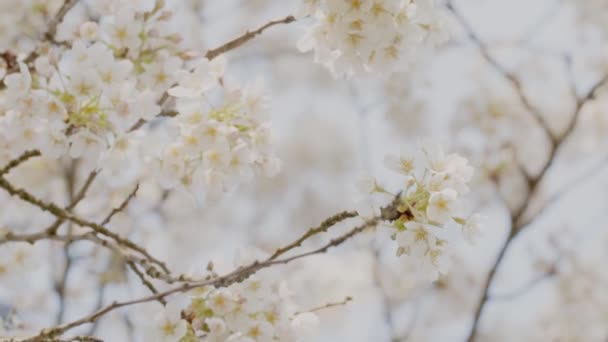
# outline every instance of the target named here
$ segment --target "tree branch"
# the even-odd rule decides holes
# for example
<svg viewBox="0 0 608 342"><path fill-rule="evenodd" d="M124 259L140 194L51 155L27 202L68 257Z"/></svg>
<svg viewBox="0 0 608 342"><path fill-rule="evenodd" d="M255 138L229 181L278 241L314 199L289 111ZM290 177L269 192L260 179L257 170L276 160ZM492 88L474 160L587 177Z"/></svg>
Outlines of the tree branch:
<svg viewBox="0 0 608 342"><path fill-rule="evenodd" d="M521 102L531 114L545 133L552 144L555 144L555 138L546 120L542 115L532 104L524 92L521 81L512 73L506 69L490 54L489 50L483 41L480 39L464 16L455 8L451 0L449 0L446 5L447 8L464 28L471 41L476 45L484 59L500 74L511 84Z"/></svg>
<svg viewBox="0 0 608 342"><path fill-rule="evenodd" d="M45 40L50 41L56 43L55 37L58 25L60 24L67 13L77 4L78 0L66 0L55 16L50 22L47 27L47 30L44 35Z"/></svg>
<svg viewBox="0 0 608 342"><path fill-rule="evenodd" d="M104 226L110 222L114 215L118 213L123 211L128 205L131 200L135 197L137 192L139 188L139 184L137 184L134 188L120 205L112 210L104 219L100 224L100 225Z"/></svg>
<svg viewBox="0 0 608 342"><path fill-rule="evenodd" d="M291 250L295 248L300 247L303 242L311 237L320 233L325 233L330 228L340 222L349 218L357 217L358 213L355 211L345 211L330 217L324 221L317 227L311 228L303 235L295 241L288 245L284 247L277 249L273 255L268 259L274 260L280 256Z"/></svg>
<svg viewBox="0 0 608 342"><path fill-rule="evenodd" d="M510 231L505 242L499 251L496 260L491 268L483 286L481 298L475 309L473 323L467 341L471 342L476 340L479 323L483 310L489 298L489 289L495 277L496 272L513 240L525 226L523 219L529 208L532 200L535 196L539 185L545 177L548 171L555 161L560 148L574 130L584 105L595 97L598 89L608 82L608 74L592 86L585 96L576 99L576 105L572 117L564 131L559 135L554 135L544 117L532 105L525 94L520 80L508 71L493 58L485 45L462 14L456 10L451 0L445 5L463 27L486 61L512 85L522 103L533 116L550 140L550 149L547 159L536 176L528 176L528 193L523 202L511 215Z"/></svg>
<svg viewBox="0 0 608 342"><path fill-rule="evenodd" d="M552 145L547 159L540 172L529 180L528 185L529 187L528 194L520 206L516 211L511 213L510 231L505 242L499 251L497 258L492 266L483 286L481 298L475 309L473 323L467 341L471 342L476 340L479 323L484 308L490 297L489 291L490 287L494 280L497 270L501 264L506 252L518 234L526 227L525 215L529 208L532 200L537 192L539 185L545 177L548 171L555 161L559 150L571 135L575 128L579 117L585 104L594 99L599 89L608 82L608 74L594 84L584 97L577 99L577 104L571 120L562 134L558 136Z"/></svg>
<svg viewBox="0 0 608 342"><path fill-rule="evenodd" d="M9 173L12 170L31 158L35 157L40 156L40 152L37 150L33 150L31 151L27 151L25 152L20 156L15 159L14 159L9 162L1 169L0 170L0 177L2 177Z"/></svg>
<svg viewBox="0 0 608 342"><path fill-rule="evenodd" d="M83 227L86 227L91 229L97 233L110 238L117 242L119 244L138 252L160 267L166 272L169 273L168 268L165 263L155 258L145 249L126 238L124 238L101 225L84 219L77 216L72 213L61 208L53 203L47 203L37 198L23 189L17 188L7 181L4 177L0 177L0 188L4 188L11 195L18 197L24 201L36 206L60 219L72 222Z"/></svg>
<svg viewBox="0 0 608 342"><path fill-rule="evenodd" d="M65 332L74 328L88 323L92 323L101 317L110 312L123 307L164 299L169 296L178 293L184 292L201 287L212 286L217 288L222 287L226 287L244 280L259 271L274 265L285 264L312 255L326 252L331 248L339 246L354 236L376 225L383 220L393 221L394 217L390 215L395 212L400 202L400 196L396 196L394 201L381 210L381 214L368 220L344 234L331 240L320 248L304 253L281 259L273 259L272 256L263 261L256 261L246 266L238 268L226 275L192 283L186 283L178 287L137 299L120 302L115 302L88 315L79 319L65 324L42 330L39 334L33 337L20 340L20 342L33 342L38 341L42 338L50 338L62 335ZM291 243L286 246L292 246L295 243Z"/></svg>
<svg viewBox="0 0 608 342"><path fill-rule="evenodd" d="M224 53L237 48L261 34L267 29L273 26L281 24L288 24L296 21L295 16L289 15L281 19L271 21L252 31L248 31L236 38L216 48L207 51L205 55L207 59L211 60Z"/></svg>

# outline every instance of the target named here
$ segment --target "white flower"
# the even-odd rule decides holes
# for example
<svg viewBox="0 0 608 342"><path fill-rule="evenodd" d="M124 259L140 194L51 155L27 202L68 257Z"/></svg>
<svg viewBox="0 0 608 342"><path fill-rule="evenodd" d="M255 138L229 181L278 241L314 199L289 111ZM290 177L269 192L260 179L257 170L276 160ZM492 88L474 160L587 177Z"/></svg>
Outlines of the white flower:
<svg viewBox="0 0 608 342"><path fill-rule="evenodd" d="M404 175L408 175L414 171L415 171L415 162L414 158L407 157L405 156L401 156L387 155L384 160L386 167L396 172L404 174Z"/></svg>
<svg viewBox="0 0 608 342"><path fill-rule="evenodd" d="M158 313L154 321L154 334L157 342L177 342L187 333L187 322L181 318L181 309L179 305L179 301L168 302L161 312Z"/></svg>
<svg viewBox="0 0 608 342"><path fill-rule="evenodd" d="M434 191L440 191L445 188L451 188L455 190L460 194L466 194L468 190L467 184L472 178L474 170L468 163L466 159L456 154L446 155L442 148L438 145L431 145L424 148L426 154L429 161L429 167L433 172L431 183Z"/></svg>
<svg viewBox="0 0 608 342"><path fill-rule="evenodd" d="M435 245L436 241L436 237L428 227L421 223L417 222L408 222L406 225L406 229L404 232L400 232L397 236L397 242L402 249L401 252L404 254L417 257L422 257L426 255L430 247Z"/></svg>
<svg viewBox="0 0 608 342"><path fill-rule="evenodd" d="M101 23L101 30L103 33L103 38L106 39L109 44L118 48L128 48L137 47L140 43L139 33L141 32L141 27L142 23L138 20L135 19L135 13L125 8L122 11L111 17L106 17Z"/></svg>
<svg viewBox="0 0 608 342"><path fill-rule="evenodd" d="M462 226L463 234L466 240L470 243L474 243L476 238L480 235L483 218L480 214L472 214L466 221Z"/></svg>
<svg viewBox="0 0 608 342"><path fill-rule="evenodd" d="M69 85L67 90L81 101L84 103L89 100L101 93L102 89L102 81L98 73L94 72L78 72L73 75L70 79Z"/></svg>
<svg viewBox="0 0 608 342"><path fill-rule="evenodd" d="M235 308L236 304L236 298L230 290L226 289L219 289L213 292L209 297L208 304L209 307L215 314L220 315L226 314Z"/></svg>
<svg viewBox="0 0 608 342"><path fill-rule="evenodd" d="M180 71L177 75L178 85L168 90L169 95L180 98L195 98L199 97L205 92L217 86L219 78L223 76L225 68L226 62L222 55L210 61L206 59L200 60L193 72Z"/></svg>
<svg viewBox="0 0 608 342"><path fill-rule="evenodd" d="M19 61L19 66L20 72L16 73L10 74L4 77L4 83L7 87L8 91L16 95L21 95L29 91L31 87L32 82L32 78L28 67L23 63Z"/></svg>
<svg viewBox="0 0 608 342"><path fill-rule="evenodd" d="M262 278L259 273L240 283L234 284L227 288L211 289L209 293L204 293L193 297L191 306L184 311L196 322L204 322L204 324L192 324L195 331L203 330L207 341L213 342L240 341L268 341L289 342L297 340L307 334L311 334L318 323L315 314L301 313L295 316L296 307L292 300L292 296L283 281L279 279L280 273L267 271Z"/></svg>
<svg viewBox="0 0 608 342"><path fill-rule="evenodd" d="M221 318L213 317L205 320L206 324L209 329L209 333L213 335L223 335L226 331L226 323Z"/></svg>
<svg viewBox="0 0 608 342"><path fill-rule="evenodd" d="M97 38L98 34L99 27L98 27L97 23L91 21L87 21L80 26L79 31L80 37L87 40L91 41Z"/></svg>
<svg viewBox="0 0 608 342"><path fill-rule="evenodd" d="M444 189L443 191L437 192L431 194L426 212L428 217L432 222L436 222L442 224L449 220L453 211L453 207L458 195L456 191L452 189Z"/></svg>
<svg viewBox="0 0 608 342"><path fill-rule="evenodd" d="M157 59L151 63L143 65L144 72L140 77L143 83L157 91L164 91L176 81L176 76L182 66L183 62L180 58L174 57L166 53L159 53Z"/></svg>
<svg viewBox="0 0 608 342"><path fill-rule="evenodd" d="M323 0L306 0L299 12L302 15L312 15L316 21L297 45L301 51L315 50L315 62L325 64L336 76L343 75L349 76L364 72L381 72L386 74L408 68L418 51L441 41L443 36L438 13L432 0L413 0L409 1L393 0L372 1L368 0L339 1Z"/></svg>
<svg viewBox="0 0 608 342"><path fill-rule="evenodd" d="M408 222L406 225L406 230L397 234L397 242L399 246L398 255L404 254L415 263L420 274L418 275L425 278L429 281L435 281L439 274L444 274L448 272L449 260L444 250L447 245L447 241L437 237L431 226L416 222Z"/></svg>
<svg viewBox="0 0 608 342"><path fill-rule="evenodd" d="M46 77L48 77L52 74L54 70L53 66L50 61L48 56L39 56L35 61L34 65L37 72Z"/></svg>

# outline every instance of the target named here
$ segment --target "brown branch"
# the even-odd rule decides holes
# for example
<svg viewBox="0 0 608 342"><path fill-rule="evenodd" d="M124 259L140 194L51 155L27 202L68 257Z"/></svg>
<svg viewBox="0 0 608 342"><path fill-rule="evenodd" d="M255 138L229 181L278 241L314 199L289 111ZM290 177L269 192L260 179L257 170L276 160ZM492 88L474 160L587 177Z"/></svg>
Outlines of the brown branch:
<svg viewBox="0 0 608 342"><path fill-rule="evenodd" d="M497 301L512 300L526 293L539 284L543 281L555 276L557 273L556 269L553 267L546 272L535 277L525 285L521 287L514 291L508 293L502 294L496 294L492 295L487 299L490 301Z"/></svg>
<svg viewBox="0 0 608 342"><path fill-rule="evenodd" d="M0 245L11 242L26 242L32 244L44 240L65 242L67 243L85 240L90 240L90 233L74 235L66 235L50 234L44 231L43 232L30 234L15 234L11 232L6 233L0 237Z"/></svg>
<svg viewBox="0 0 608 342"><path fill-rule="evenodd" d="M85 235L69 235L61 236L56 234L57 230L62 223L66 221L62 219L57 219L54 223L39 233L25 234L15 234L12 232L8 232L0 237L0 245L9 242L26 242L32 244L40 240L54 240L66 242L70 242L82 240ZM87 179L87 180L72 202L68 206L64 207L66 211L73 209L84 197L86 193L97 173L92 172Z"/></svg>
<svg viewBox="0 0 608 342"><path fill-rule="evenodd" d="M475 31L466 19L454 6L451 0L446 3L447 8L464 28L471 41L476 45L484 59L500 74L511 84L521 102L531 114L545 133L552 144L555 144L556 140L546 120L543 116L534 106L529 100L524 91L521 81L512 73L506 69L491 55L489 50L485 44L475 32Z"/></svg>
<svg viewBox="0 0 608 342"><path fill-rule="evenodd" d="M336 302L332 302L303 311L299 312L297 312L293 315L296 315L307 312L315 312L335 307L347 305L349 302L353 301L353 297L349 296L346 296L342 301Z"/></svg>
<svg viewBox="0 0 608 342"><path fill-rule="evenodd" d="M507 250L515 238L526 226L524 216L527 212L540 184L553 164L560 148L574 130L581 112L585 104L596 96L598 89L608 82L608 76L604 77L591 88L585 96L576 99L576 105L572 118L563 132L557 136L552 133L548 124L543 116L532 105L525 94L520 80L508 71L493 58L485 44L479 37L462 14L457 11L451 0L446 3L448 9L464 28L469 37L478 48L485 60L512 85L522 103L534 117L549 139L551 144L547 159L536 176L526 175L528 183L528 193L521 205L511 214L510 230L506 240L499 251L496 259L489 272L482 290L482 295L475 309L473 323L467 341L472 342L476 339L480 319L485 305L489 299L489 289L495 277L496 272L506 254Z"/></svg>
<svg viewBox="0 0 608 342"><path fill-rule="evenodd" d="M9 162L1 169L0 170L0 177L2 177L9 173L12 170L31 158L35 157L40 156L40 152L38 150L35 150L31 151L27 151L15 159L14 159Z"/></svg>
<svg viewBox="0 0 608 342"><path fill-rule="evenodd" d="M87 178L87 179L82 187L79 191L65 208L66 211L71 212L85 197L88 190L92 184L98 173L96 171L92 171ZM53 224L48 227L48 228L44 230L50 234L55 234L59 228L65 221L65 220L61 218L57 218Z"/></svg>
<svg viewBox="0 0 608 342"><path fill-rule="evenodd" d="M110 222L114 215L118 213L123 211L128 205L131 200L135 197L137 192L139 188L139 184L137 184L134 188L118 207L112 209L112 210L104 219L104 220L99 224L103 226Z"/></svg>
<svg viewBox="0 0 608 342"><path fill-rule="evenodd" d="M55 37L58 26L69 11L77 4L78 0L66 0L62 6L54 17L49 23L47 27L47 30L44 35L45 40L50 41L56 43Z"/></svg>
<svg viewBox="0 0 608 342"><path fill-rule="evenodd" d="M19 166L23 163L31 158L36 157L41 155L38 150L34 150L30 151L27 151L17 158L12 160L0 170L0 178L7 174L13 169ZM83 186L74 197L69 204L65 209L66 211L70 211L75 208L78 203L83 200L93 181L97 175L97 171L92 171L87 178ZM53 224L45 230L55 232L64 221L65 220L57 219Z"/></svg>
<svg viewBox="0 0 608 342"><path fill-rule="evenodd" d="M490 297L489 290L494 280L497 271L503 260L508 249L516 237L527 225L525 220L525 215L529 208L531 203L537 192L539 185L544 179L549 169L555 162L558 152L571 135L575 128L581 113L586 103L595 98L599 89L608 82L608 74L594 84L585 96L577 99L577 103L572 118L564 131L560 135L555 138L554 142L551 146L547 160L543 165L539 173L528 181L528 194L518 209L511 213L511 217L510 230L506 240L499 251L498 255L488 274L482 289L482 296L475 309L472 327L469 334L467 341L471 342L476 340L479 324L484 308Z"/></svg>
<svg viewBox="0 0 608 342"><path fill-rule="evenodd" d="M216 48L207 51L205 55L207 59L211 60L224 53L237 48L261 34L267 29L273 26L281 24L288 24L293 22L296 20L294 16L290 15L282 19L274 20L267 23L255 30L246 32L240 36Z"/></svg>
<svg viewBox="0 0 608 342"><path fill-rule="evenodd" d="M331 242L317 250L288 258L279 260L261 262L257 261L245 267L242 267L224 276L201 282L190 284L185 284L169 290L145 297L128 301L120 302L115 302L89 315L75 321L62 325L44 330L38 335L32 338L21 341L23 342L35 342L38 338L46 336L58 336L69 330L84 324L93 322L108 313L119 308L163 299L173 294L187 291L205 286L226 287L246 279L258 271L271 266L281 264L286 264L290 262L307 256L324 252L331 248L339 245L351 237L377 223L377 221L373 221L358 227L341 237L330 241Z"/></svg>
<svg viewBox="0 0 608 342"><path fill-rule="evenodd" d="M127 261L127 264L132 271L136 274L141 281L143 285L147 287L153 294L158 294L158 291L154 286L137 267L137 265L132 261ZM161 297L158 301L162 304L165 305L166 303L167 302L163 299Z"/></svg>
<svg viewBox="0 0 608 342"><path fill-rule="evenodd" d="M588 170L571 181L553 194L539 210L534 213L534 216L522 222L522 226L529 226L539 218L553 206L553 205L570 192L574 190L580 185L604 170L604 168L608 162L608 155L605 156L588 168Z"/></svg>
<svg viewBox="0 0 608 342"><path fill-rule="evenodd" d="M36 342L104 342L103 340L90 336L76 336L69 338L65 339L61 339L52 337L40 337L42 338L36 340ZM9 339L0 339L1 342L17 342L21 340L15 338L11 338Z"/></svg>
<svg viewBox="0 0 608 342"><path fill-rule="evenodd" d="M57 241L67 243L72 243L80 241L87 241L106 248L119 255L126 260L125 262L139 265L146 270L147 275L163 280L170 279L166 282L187 281L188 279L184 277L173 278L158 271L147 259L127 254L117 246L112 244L111 241L103 239L96 235L95 232L89 232L82 234L68 234L64 235L54 234L49 234L48 232L44 232L32 234L16 235L9 232L0 238L0 245L9 242L25 242L33 244L39 241Z"/></svg>
<svg viewBox="0 0 608 342"><path fill-rule="evenodd" d="M346 211L339 213L332 216L323 221L318 227L311 228L304 234L299 238L290 244L276 250L274 254L268 260L274 260L280 256L291 250L295 248L300 247L303 242L313 236L318 234L327 232L329 228L330 228L340 222L345 220L349 218L357 217L358 213L355 211Z"/></svg>
<svg viewBox="0 0 608 342"><path fill-rule="evenodd" d="M160 267L166 272L169 272L168 268L165 263L155 258L145 249L126 238L124 238L101 225L81 218L72 213L61 208L53 203L47 203L39 199L23 189L18 188L14 186L3 177L0 177L0 187L5 189L8 193L21 199L26 202L38 207L44 211L48 212L60 219L66 220L81 226L89 228L97 233L110 238L117 242L119 244L134 250L141 254Z"/></svg>
<svg viewBox="0 0 608 342"><path fill-rule="evenodd" d="M20 342L33 342L37 341L41 338L56 337L74 328L85 324L94 322L101 317L110 312L123 307L164 299L169 296L175 294L206 286L221 287L226 287L244 280L260 270L270 267L274 265L285 264L311 255L323 253L334 247L337 247L354 236L368 229L377 225L381 220L393 220L394 216L389 216L396 210L400 202L400 196L396 196L395 200L386 207L381 210L382 214L368 220L344 234L331 240L321 247L312 251L281 259L272 259L272 256L262 262L256 261L244 267L240 267L226 275L192 283L187 283L169 290L137 299L120 302L115 302L88 315L77 320L61 325L42 330L39 334L33 337L21 340Z"/></svg>

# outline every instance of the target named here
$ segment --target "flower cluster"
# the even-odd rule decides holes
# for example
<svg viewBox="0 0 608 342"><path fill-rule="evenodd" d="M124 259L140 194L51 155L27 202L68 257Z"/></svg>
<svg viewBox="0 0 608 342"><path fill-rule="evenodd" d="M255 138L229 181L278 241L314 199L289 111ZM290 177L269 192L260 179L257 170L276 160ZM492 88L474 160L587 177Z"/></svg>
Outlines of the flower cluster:
<svg viewBox="0 0 608 342"><path fill-rule="evenodd" d="M20 1L6 0L0 0L0 53L8 50L31 51L34 47L35 41L46 29L48 23L62 5L64 1L60 0L24 0Z"/></svg>
<svg viewBox="0 0 608 342"><path fill-rule="evenodd" d="M92 12L94 17L100 17L99 22L92 21L90 17L84 14L85 10L75 11L70 12L58 28L57 37L58 41L71 41L84 40L90 42L100 42L110 48L115 55L131 61L133 65L133 74L137 76L140 86L152 89L160 94L175 82L174 73L182 66L183 62L181 57L184 53L180 43L183 39L174 29L174 12L166 8L165 1L146 0L142 1L122 1L118 0L106 1L92 1L86 12Z"/></svg>
<svg viewBox="0 0 608 342"><path fill-rule="evenodd" d="M206 289L192 298L190 305L182 313L183 317L190 323L190 329L189 336L193 337L191 341L197 341L194 336L202 336L204 341L212 342L229 341L249 342L282 341L297 341L310 332L311 326L315 326L316 316L311 313L297 313L295 305L290 298L290 293L284 283L274 282L255 276L249 279L226 288L214 289Z"/></svg>
<svg viewBox="0 0 608 342"><path fill-rule="evenodd" d="M316 22L298 44L301 51L315 50L315 61L325 65L336 75L351 75L363 72L376 72L385 74L406 69L412 60L416 51L427 45L443 40L441 21L437 13L433 0L346 0L340 1L318 0L306 0L302 10L303 15L313 16Z"/></svg>
<svg viewBox="0 0 608 342"><path fill-rule="evenodd" d="M214 185L213 190L222 190L241 179L248 180L255 172L276 173L279 161L268 153L269 127L267 120L268 102L257 82L244 88L224 77L224 60L218 57L212 62L202 58L193 69L186 69L184 64L192 55L179 48L180 37L171 30L172 13L165 8L164 1L137 1L95 1L75 7L58 27L56 40L67 43L53 49L43 49L32 67L20 62L18 72L7 75L2 81L6 87L0 97L0 144L3 148L2 159L10 160L29 150L39 150L46 157L56 159L65 156L82 159L89 168L110 167L103 171L117 184L135 180L143 165L149 162L151 174L160 175L159 179L167 188L180 184L188 188L192 185ZM160 144L152 134L139 135L131 132L160 115L162 109L164 116L177 116L163 121L161 125L171 132ZM174 111L167 104L170 96L176 98ZM154 150L142 148L152 145L158 146Z"/></svg>
<svg viewBox="0 0 608 342"><path fill-rule="evenodd" d="M406 255L416 260L420 268L424 270L432 269L432 280L447 271L448 258L445 250L450 238L449 226L453 223L460 226L464 237L468 240L472 240L479 231L480 216L475 214L465 218L457 216L460 197L469 191L467 184L473 176L473 170L466 159L456 154L445 154L439 147L423 148L423 155L420 159L412 156L387 156L385 160L387 167L405 176L405 188L399 193L399 205L396 216L389 225L395 230L391 236L398 243L397 256ZM369 193L389 193L381 185L374 181Z"/></svg>
<svg viewBox="0 0 608 342"><path fill-rule="evenodd" d="M189 188L204 185L207 189L211 185L217 185L216 189L224 189L240 179L250 179L255 172L261 172L271 175L277 172L280 162L269 153L269 125L266 120L268 109L268 100L257 83L242 87L224 76L225 61L220 57L211 61L204 59L198 62L193 71L178 74L178 85L169 90L169 94L176 98L177 116L172 120L176 127L177 135L174 140L163 149L156 159L161 181L168 187L179 185Z"/></svg>
<svg viewBox="0 0 608 342"><path fill-rule="evenodd" d="M73 158L82 158L95 168L101 156L126 134L139 120L149 120L160 112L158 100L174 81L173 75L183 64L182 58L176 57L178 37L169 33L167 26L172 14L164 9L164 1L92 1L89 5L80 4L70 11L63 22L57 28L56 40L64 42L69 48L60 47L41 50L32 70L22 62L19 66L20 72L8 75L3 80L6 90L0 100L0 128L0 143L10 148L9 153L13 158L28 149L38 149L47 157L55 158L68 154ZM101 17L101 22L91 21L89 17ZM90 6L90 13L86 15L83 6Z"/></svg>
<svg viewBox="0 0 608 342"><path fill-rule="evenodd" d="M43 56L36 61L36 78L32 77L27 66L21 62L19 73L6 76L4 82L7 88L5 93L3 106L6 114L0 119L4 137L11 148L14 157L27 150L39 149L44 155L55 158L67 153L74 158L83 158L94 166L103 152L109 148L117 138L128 132L133 125L140 120L152 118L159 113L160 109L151 91L138 89L136 80L131 73L133 66L128 60L118 60L106 45L99 43L88 45L78 40L55 64Z"/></svg>

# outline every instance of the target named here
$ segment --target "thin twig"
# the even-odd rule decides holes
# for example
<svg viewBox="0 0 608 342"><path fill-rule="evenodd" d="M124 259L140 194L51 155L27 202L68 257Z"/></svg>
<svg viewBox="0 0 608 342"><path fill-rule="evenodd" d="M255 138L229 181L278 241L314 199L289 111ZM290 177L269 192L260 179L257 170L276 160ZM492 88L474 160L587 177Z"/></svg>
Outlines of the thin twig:
<svg viewBox="0 0 608 342"><path fill-rule="evenodd" d="M64 207L66 211L71 212L85 197L88 190L92 184L98 173L96 171L92 171L78 193L74 197L71 201L68 206ZM51 235L55 234L59 228L65 221L65 219L57 218L54 223L44 230Z"/></svg>
<svg viewBox="0 0 608 342"><path fill-rule="evenodd" d="M47 31L45 32L44 37L47 41L50 41L56 43L55 37L58 25L60 24L67 13L77 4L78 0L66 0L62 6L54 17L49 23L47 27Z"/></svg>
<svg viewBox="0 0 608 342"><path fill-rule="evenodd" d="M354 299L350 296L346 296L342 301L327 303L323 305L306 310L302 312L297 312L293 315L297 315L300 314L304 312L315 312L339 306L343 306L346 305Z"/></svg>
<svg viewBox="0 0 608 342"><path fill-rule="evenodd" d="M521 102L531 114L553 144L555 143L555 138L545 118L534 106L529 100L527 96L524 92L522 83L515 75L503 67L490 53L487 47L466 19L454 6L452 1L448 1L446 5L447 8L459 22L462 25L472 42L476 45L484 59L500 74L508 81L510 82L517 95Z"/></svg>
<svg viewBox="0 0 608 342"><path fill-rule="evenodd" d="M127 261L127 264L129 267L137 276L141 281L143 285L149 289L153 294L158 294L158 290L155 287L137 267L137 265L132 261ZM166 305L166 301L162 298L158 300L161 304Z"/></svg>
<svg viewBox="0 0 608 342"><path fill-rule="evenodd" d="M207 59L211 60L224 53L237 48L241 46L247 42L251 40L256 36L261 34L267 29L273 26L281 24L288 24L297 20L293 15L289 15L281 19L271 21L252 31L248 31L236 38L216 48L207 51L205 55Z"/></svg>
<svg viewBox="0 0 608 342"><path fill-rule="evenodd" d="M104 219L104 220L99 224L103 226L109 223L113 217L115 215L118 213L123 211L128 205L131 200L135 197L137 192L139 188L139 184L137 184L134 188L118 207L112 209L112 210Z"/></svg>
<svg viewBox="0 0 608 342"><path fill-rule="evenodd" d="M555 203L582 184L588 181L599 173L603 171L605 166L608 164L608 155L606 155L597 162L593 164L593 166L588 168L585 172L577 177L552 195L540 209L534 213L533 217L531 217L523 222L522 223L523 226L529 226L541 217L542 217L544 213L550 210Z"/></svg>
<svg viewBox="0 0 608 342"><path fill-rule="evenodd" d="M7 163L1 170L0 168L0 177L2 177L9 173L12 170L31 158L35 157L40 156L40 152L37 150L33 150L31 151L27 151L23 153L23 154Z"/></svg>
<svg viewBox="0 0 608 342"><path fill-rule="evenodd" d="M345 220L349 218L357 217L358 213L355 211L345 211L330 217L325 220L317 227L311 228L304 234L299 238L290 244L284 247L277 249L273 255L268 259L273 260L293 249L301 246L304 241L317 234L327 232L328 229L340 222Z"/></svg>
<svg viewBox="0 0 608 342"><path fill-rule="evenodd" d="M547 272L538 276L537 276L525 285L511 292L502 294L495 294L491 295L488 299L490 301L497 301L512 300L526 293L539 284L543 281L548 279L556 275L556 271L552 268Z"/></svg>

